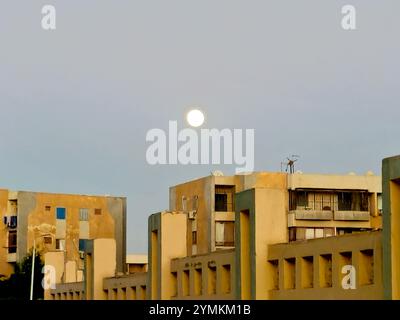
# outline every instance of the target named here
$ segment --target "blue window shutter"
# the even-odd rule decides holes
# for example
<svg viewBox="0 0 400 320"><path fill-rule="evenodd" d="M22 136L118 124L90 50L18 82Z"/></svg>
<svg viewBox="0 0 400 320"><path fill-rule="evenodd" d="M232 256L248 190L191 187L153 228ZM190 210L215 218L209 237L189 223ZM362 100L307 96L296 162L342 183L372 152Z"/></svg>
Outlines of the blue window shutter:
<svg viewBox="0 0 400 320"><path fill-rule="evenodd" d="M56 217L57 219L61 219L64 220L66 215L66 209L64 208L56 208Z"/></svg>

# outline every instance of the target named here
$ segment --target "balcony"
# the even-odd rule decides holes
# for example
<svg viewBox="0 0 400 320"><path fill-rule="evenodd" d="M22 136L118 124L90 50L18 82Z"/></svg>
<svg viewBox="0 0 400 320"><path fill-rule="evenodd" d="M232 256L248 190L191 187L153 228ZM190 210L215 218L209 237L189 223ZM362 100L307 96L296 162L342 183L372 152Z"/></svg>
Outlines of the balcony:
<svg viewBox="0 0 400 320"><path fill-rule="evenodd" d="M369 221L370 219L370 215L369 211L335 211L334 214L334 220L345 221Z"/></svg>
<svg viewBox="0 0 400 320"><path fill-rule="evenodd" d="M298 210L292 210L288 213L293 214L294 214L295 219L298 220L332 220L334 215L332 211L328 210L311 210L302 209Z"/></svg>

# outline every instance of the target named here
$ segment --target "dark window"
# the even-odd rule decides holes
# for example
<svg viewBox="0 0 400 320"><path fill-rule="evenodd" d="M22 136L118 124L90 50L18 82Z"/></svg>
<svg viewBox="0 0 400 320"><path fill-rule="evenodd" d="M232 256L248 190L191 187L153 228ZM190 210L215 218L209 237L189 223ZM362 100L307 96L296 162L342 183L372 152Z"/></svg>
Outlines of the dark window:
<svg viewBox="0 0 400 320"><path fill-rule="evenodd" d="M197 231L192 231L192 245L193 245L197 244Z"/></svg>
<svg viewBox="0 0 400 320"><path fill-rule="evenodd" d="M44 238L44 243L47 244L52 244L52 237L48 236L47 236L45 237Z"/></svg>
<svg viewBox="0 0 400 320"><path fill-rule="evenodd" d="M368 211L369 209L369 197L367 192L340 192L338 195L338 210L343 211Z"/></svg>
<svg viewBox="0 0 400 320"><path fill-rule="evenodd" d="M86 241L83 239L79 239L79 251L85 251L85 247Z"/></svg>
<svg viewBox="0 0 400 320"><path fill-rule="evenodd" d="M308 197L307 192L303 191L305 192L298 192L297 195L297 204L298 206L302 206L306 207L308 204L307 197L307 195Z"/></svg>
<svg viewBox="0 0 400 320"><path fill-rule="evenodd" d="M65 239L56 239L56 250L65 250Z"/></svg>
<svg viewBox="0 0 400 320"><path fill-rule="evenodd" d="M216 194L215 197L215 211L219 211L226 212L227 210L227 194Z"/></svg>
<svg viewBox="0 0 400 320"><path fill-rule="evenodd" d="M66 209L61 207L57 207L59 208L56 208L56 215L57 219L59 219L64 220L66 216Z"/></svg>
<svg viewBox="0 0 400 320"><path fill-rule="evenodd" d="M233 186L216 185L215 188L215 211L227 212L231 212L234 211L234 199L235 187Z"/></svg>
<svg viewBox="0 0 400 320"><path fill-rule="evenodd" d="M51 210L51 206L45 206L45 211L50 211Z"/></svg>
<svg viewBox="0 0 400 320"><path fill-rule="evenodd" d="M96 208L94 212L95 214L96 215L101 215L102 214L102 210L98 208L97 209Z"/></svg>
<svg viewBox="0 0 400 320"><path fill-rule="evenodd" d="M15 231L9 231L8 236L8 253L16 253L17 247L17 232Z"/></svg>

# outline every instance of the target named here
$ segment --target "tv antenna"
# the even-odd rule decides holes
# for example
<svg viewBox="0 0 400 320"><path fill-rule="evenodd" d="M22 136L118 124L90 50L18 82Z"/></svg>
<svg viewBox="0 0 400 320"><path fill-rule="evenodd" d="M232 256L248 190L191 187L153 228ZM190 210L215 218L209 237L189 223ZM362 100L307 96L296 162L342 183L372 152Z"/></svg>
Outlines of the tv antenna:
<svg viewBox="0 0 400 320"><path fill-rule="evenodd" d="M281 172L283 172L283 166L285 166L285 172L288 173L288 172L292 174L293 173L295 172L295 162L301 157L298 155L291 155L289 158L288 156L284 162L281 162Z"/></svg>

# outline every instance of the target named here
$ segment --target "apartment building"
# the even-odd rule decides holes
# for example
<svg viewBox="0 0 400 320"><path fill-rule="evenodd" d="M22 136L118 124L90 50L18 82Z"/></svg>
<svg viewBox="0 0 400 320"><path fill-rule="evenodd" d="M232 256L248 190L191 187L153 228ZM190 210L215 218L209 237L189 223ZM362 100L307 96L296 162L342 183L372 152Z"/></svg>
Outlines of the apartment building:
<svg viewBox="0 0 400 320"><path fill-rule="evenodd" d="M99 299L156 299L384 299L388 282L396 291L397 283L392 277L385 280L388 260L394 273L397 256L384 246L388 236L382 233L382 220L388 195L382 194L382 178L369 172L364 175L330 175L294 173L259 172L247 175L225 176L218 174L191 181L171 187L169 210L150 215L148 223L148 266L146 271L116 276L112 264L105 268L101 261L114 256L113 249L107 255L104 248L96 255L92 245L86 254L85 262L93 267L85 270L104 270L88 276L85 284L71 284L77 292L91 290L91 294L81 296ZM58 286L48 297L53 300L67 298L68 287ZM348 289L343 285L349 267L354 273L354 283ZM391 204L397 210L396 201L391 200ZM395 184L390 184L394 195Z"/></svg>
<svg viewBox="0 0 400 320"><path fill-rule="evenodd" d="M248 175L224 176L209 176L182 184L170 188L170 211L152 215L149 221L149 235L149 264L162 260L162 270L156 278L153 273L149 278L149 287L153 288L153 283L159 282L158 289L148 293L148 298L175 299L272 299L283 296L272 291L281 289L271 277L279 267L278 252L284 253L288 250L277 251L274 245L282 244L295 249L297 244L305 242L308 247L314 246L315 242L311 240L320 238L330 249L335 238L351 234L358 239L360 233L366 232L365 237L375 239L382 226L382 195L381 178L370 173L360 176L352 174L347 175L293 174L265 172L261 172ZM379 241L359 240L355 241L348 239L349 243L368 243L368 247L360 250L372 250L379 257L380 251ZM162 255L163 250L169 250L168 233L173 233L174 244L179 243L179 250L166 256ZM339 284L335 276L334 287L325 290L326 297L337 296L341 297L341 288L335 291ZM334 256L333 265L338 268L339 258L329 250L325 254ZM153 221L163 221L167 216L171 221L168 227ZM301 298L304 294L300 290L290 296ZM366 295L381 292L371 287ZM163 240L153 241L158 234L163 234ZM378 281L374 285L382 287L382 283ZM318 299L318 291L314 290L314 296ZM379 269L381 264L376 262L375 267ZM177 220L181 221L178 229ZM163 285L169 289L164 291ZM377 233L370 233L376 229ZM186 222L186 228L182 226Z"/></svg>
<svg viewBox="0 0 400 320"><path fill-rule="evenodd" d="M78 195L2 190L0 192L0 275L9 276L13 271L13 265L24 258L34 245L39 253L45 254L47 252L57 252L62 256L69 273L64 272L58 275L59 280L73 282L82 280L85 245L85 240L99 238L108 238L115 239L117 250L115 259L117 271L124 272L126 268L125 262L126 248L126 199L122 197Z"/></svg>

